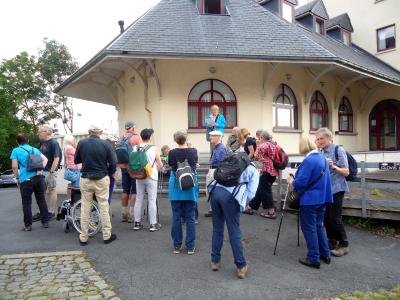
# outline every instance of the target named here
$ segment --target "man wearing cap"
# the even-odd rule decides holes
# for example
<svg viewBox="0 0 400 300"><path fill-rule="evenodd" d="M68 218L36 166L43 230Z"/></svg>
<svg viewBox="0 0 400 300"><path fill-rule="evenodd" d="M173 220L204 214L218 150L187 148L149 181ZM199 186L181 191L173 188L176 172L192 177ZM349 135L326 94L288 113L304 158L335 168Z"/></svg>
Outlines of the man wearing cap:
<svg viewBox="0 0 400 300"><path fill-rule="evenodd" d="M118 166L119 166L121 170L122 180L122 186L123 192L121 197L122 217L122 222L133 223L133 212L135 204L136 198L136 180L131 178L128 173L128 163L122 163L118 162ZM139 135L135 133L136 128L136 124L130 120L125 123L125 131L124 135L121 140L121 142L128 141L132 149L137 145L139 145L142 141Z"/></svg>
<svg viewBox="0 0 400 300"><path fill-rule="evenodd" d="M209 133L210 137L210 141L214 148L210 159L210 169L206 177L206 187L214 180L214 175L215 169L217 169L222 161L227 157L228 153L228 152L225 146L222 142L222 132L216 130ZM211 217L212 213L211 208L205 215L205 217ZM206 188L206 196L208 200L208 189Z"/></svg>
<svg viewBox="0 0 400 300"><path fill-rule="evenodd" d="M81 192L82 196L81 205L81 226L82 232L79 239L81 245L86 247L88 240L89 214L91 213L93 197L95 194L100 211L100 216L102 224L102 230L104 243L108 244L116 239L116 235L111 233L112 226L110 220L108 199L109 193L110 177L115 175L116 167L116 163L114 154L110 143L105 140L100 139L102 132L99 126L94 125L89 126L89 133L90 137L80 141L77 147L74 160L75 164L82 163L81 176Z"/></svg>

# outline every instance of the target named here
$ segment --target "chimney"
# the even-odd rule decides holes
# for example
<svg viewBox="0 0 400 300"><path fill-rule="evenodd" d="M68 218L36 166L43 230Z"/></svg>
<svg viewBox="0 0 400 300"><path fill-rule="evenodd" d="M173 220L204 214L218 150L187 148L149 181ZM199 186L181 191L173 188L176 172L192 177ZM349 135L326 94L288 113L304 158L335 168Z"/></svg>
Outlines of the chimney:
<svg viewBox="0 0 400 300"><path fill-rule="evenodd" d="M123 20L119 20L118 23L118 24L120 27L120 33L122 34L124 31L124 21Z"/></svg>

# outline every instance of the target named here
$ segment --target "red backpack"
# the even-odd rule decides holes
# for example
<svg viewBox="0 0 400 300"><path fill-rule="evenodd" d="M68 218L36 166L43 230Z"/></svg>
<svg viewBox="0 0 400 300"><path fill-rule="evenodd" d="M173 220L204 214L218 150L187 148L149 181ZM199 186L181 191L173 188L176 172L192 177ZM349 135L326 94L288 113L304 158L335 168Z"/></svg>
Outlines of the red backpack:
<svg viewBox="0 0 400 300"><path fill-rule="evenodd" d="M283 149L279 145L275 145L275 151L273 159L272 158L274 168L279 170L283 170L287 167L288 163L288 156Z"/></svg>

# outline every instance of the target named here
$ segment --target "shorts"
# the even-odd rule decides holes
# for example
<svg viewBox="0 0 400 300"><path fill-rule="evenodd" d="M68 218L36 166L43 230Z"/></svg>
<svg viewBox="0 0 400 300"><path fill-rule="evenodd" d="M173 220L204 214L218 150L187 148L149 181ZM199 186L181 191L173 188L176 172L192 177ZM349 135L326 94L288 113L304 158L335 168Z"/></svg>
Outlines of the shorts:
<svg viewBox="0 0 400 300"><path fill-rule="evenodd" d="M123 193L126 194L131 195L136 194L136 180L131 178L127 170L127 169L122 168L121 170L122 178L122 185Z"/></svg>
<svg viewBox="0 0 400 300"><path fill-rule="evenodd" d="M46 172L45 180L46 188L49 189L55 189L57 185L57 177L58 173L56 172L52 173L48 172Z"/></svg>
<svg viewBox="0 0 400 300"><path fill-rule="evenodd" d="M79 189L80 187L80 180L81 174L79 169L70 169L66 168L64 174L64 179L70 182L72 188Z"/></svg>

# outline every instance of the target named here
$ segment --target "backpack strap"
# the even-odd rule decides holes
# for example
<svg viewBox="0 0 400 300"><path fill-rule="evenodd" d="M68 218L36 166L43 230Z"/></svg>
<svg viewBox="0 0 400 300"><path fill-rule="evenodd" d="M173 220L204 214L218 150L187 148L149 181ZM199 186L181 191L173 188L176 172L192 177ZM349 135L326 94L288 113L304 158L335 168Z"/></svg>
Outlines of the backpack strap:
<svg viewBox="0 0 400 300"><path fill-rule="evenodd" d="M217 185L217 183L215 179L214 180L210 182L206 188L208 189L209 185L210 186L213 182L214 184L210 192L209 191L209 195L207 201L208 202L210 202L211 195L214 191Z"/></svg>
<svg viewBox="0 0 400 300"><path fill-rule="evenodd" d="M339 159L339 152L338 154L339 147L337 144L335 147L334 153L335 151L335 158L337 162Z"/></svg>

